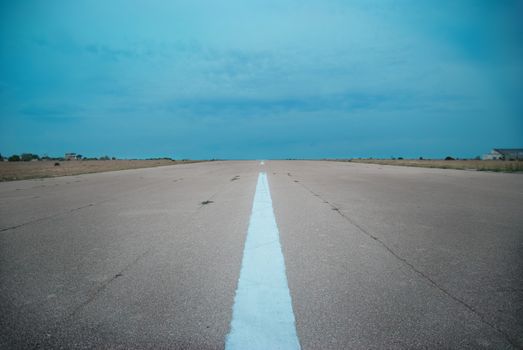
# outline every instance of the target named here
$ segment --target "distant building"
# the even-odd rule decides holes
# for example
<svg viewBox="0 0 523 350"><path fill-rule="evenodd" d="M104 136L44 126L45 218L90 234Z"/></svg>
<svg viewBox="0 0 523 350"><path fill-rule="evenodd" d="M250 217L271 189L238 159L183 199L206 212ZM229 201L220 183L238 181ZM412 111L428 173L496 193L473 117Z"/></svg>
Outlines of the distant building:
<svg viewBox="0 0 523 350"><path fill-rule="evenodd" d="M76 153L65 153L64 159L67 160L76 160Z"/></svg>
<svg viewBox="0 0 523 350"><path fill-rule="evenodd" d="M482 157L483 160L523 160L523 149L493 149L490 153L486 154L485 153Z"/></svg>

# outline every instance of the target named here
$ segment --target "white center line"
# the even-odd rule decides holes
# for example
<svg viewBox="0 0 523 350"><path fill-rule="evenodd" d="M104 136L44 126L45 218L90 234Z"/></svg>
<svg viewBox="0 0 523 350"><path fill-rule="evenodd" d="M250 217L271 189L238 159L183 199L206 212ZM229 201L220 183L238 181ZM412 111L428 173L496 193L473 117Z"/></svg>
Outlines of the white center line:
<svg viewBox="0 0 523 350"><path fill-rule="evenodd" d="M279 239L279 234L274 215L267 177L265 173L260 173L258 180L244 251L241 270L233 308L233 313L230 332L226 338L226 350L247 349L301 349L296 331L294 314L286 277L284 260Z"/></svg>

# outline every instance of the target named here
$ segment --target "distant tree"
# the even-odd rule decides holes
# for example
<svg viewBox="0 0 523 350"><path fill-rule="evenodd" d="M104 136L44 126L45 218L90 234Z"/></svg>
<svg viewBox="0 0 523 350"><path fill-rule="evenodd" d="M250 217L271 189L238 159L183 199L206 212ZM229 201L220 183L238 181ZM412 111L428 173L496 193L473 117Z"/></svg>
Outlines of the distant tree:
<svg viewBox="0 0 523 350"><path fill-rule="evenodd" d="M398 160L403 160L403 157L398 157Z"/></svg>
<svg viewBox="0 0 523 350"><path fill-rule="evenodd" d="M481 158L479 155L475 157L474 160L481 160Z"/></svg>
<svg viewBox="0 0 523 350"><path fill-rule="evenodd" d="M101 160L109 160L110 158L110 157L106 155L99 158Z"/></svg>
<svg viewBox="0 0 523 350"><path fill-rule="evenodd" d="M8 160L8 161L12 162L16 162L22 160L19 158L21 157L17 155L13 155L9 157Z"/></svg>
<svg viewBox="0 0 523 350"><path fill-rule="evenodd" d="M4 159L4 158L0 153L0 161L3 161Z"/></svg>
<svg viewBox="0 0 523 350"><path fill-rule="evenodd" d="M114 160L116 160L116 157L113 156L111 159Z"/></svg>
<svg viewBox="0 0 523 350"><path fill-rule="evenodd" d="M34 159L39 160L40 158L37 154L27 153L23 153L21 156L21 160L24 161L30 161Z"/></svg>
<svg viewBox="0 0 523 350"><path fill-rule="evenodd" d="M453 158L454 157L448 156L444 159L447 160L456 160Z"/></svg>
<svg viewBox="0 0 523 350"><path fill-rule="evenodd" d="M20 157L22 161L30 161L34 158L32 158L32 154L30 153L22 153Z"/></svg>
<svg viewBox="0 0 523 350"><path fill-rule="evenodd" d="M77 154L76 157L77 160L80 160L84 157L80 154Z"/></svg>
<svg viewBox="0 0 523 350"><path fill-rule="evenodd" d="M419 159L419 160L423 160L424 158L420 156Z"/></svg>

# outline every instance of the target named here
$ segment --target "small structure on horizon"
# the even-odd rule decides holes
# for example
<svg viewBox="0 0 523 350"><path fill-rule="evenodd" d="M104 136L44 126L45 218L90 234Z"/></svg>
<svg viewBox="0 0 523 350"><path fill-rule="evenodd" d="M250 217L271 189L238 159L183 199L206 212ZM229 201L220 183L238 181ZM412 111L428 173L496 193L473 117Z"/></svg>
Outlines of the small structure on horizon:
<svg viewBox="0 0 523 350"><path fill-rule="evenodd" d="M519 148L521 149L494 149L489 153L482 156L483 161L484 160L523 160L523 148Z"/></svg>
<svg viewBox="0 0 523 350"><path fill-rule="evenodd" d="M65 153L64 159L68 161L72 160L76 160L77 159L76 157L76 153Z"/></svg>

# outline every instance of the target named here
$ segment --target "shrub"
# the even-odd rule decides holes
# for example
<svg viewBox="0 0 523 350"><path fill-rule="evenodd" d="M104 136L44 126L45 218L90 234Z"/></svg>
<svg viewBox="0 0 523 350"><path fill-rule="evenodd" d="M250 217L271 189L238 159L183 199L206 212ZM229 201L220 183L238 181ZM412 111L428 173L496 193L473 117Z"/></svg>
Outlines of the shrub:
<svg viewBox="0 0 523 350"><path fill-rule="evenodd" d="M29 153L23 153L21 156L21 160L24 161L30 161L34 159L40 159L40 157L38 155Z"/></svg>
<svg viewBox="0 0 523 350"><path fill-rule="evenodd" d="M16 155L13 155L9 157L8 160L8 161L13 162L20 161L20 159L21 161L20 156Z"/></svg>
<svg viewBox="0 0 523 350"><path fill-rule="evenodd" d="M453 158L454 157L448 156L444 159L447 160L456 160Z"/></svg>

